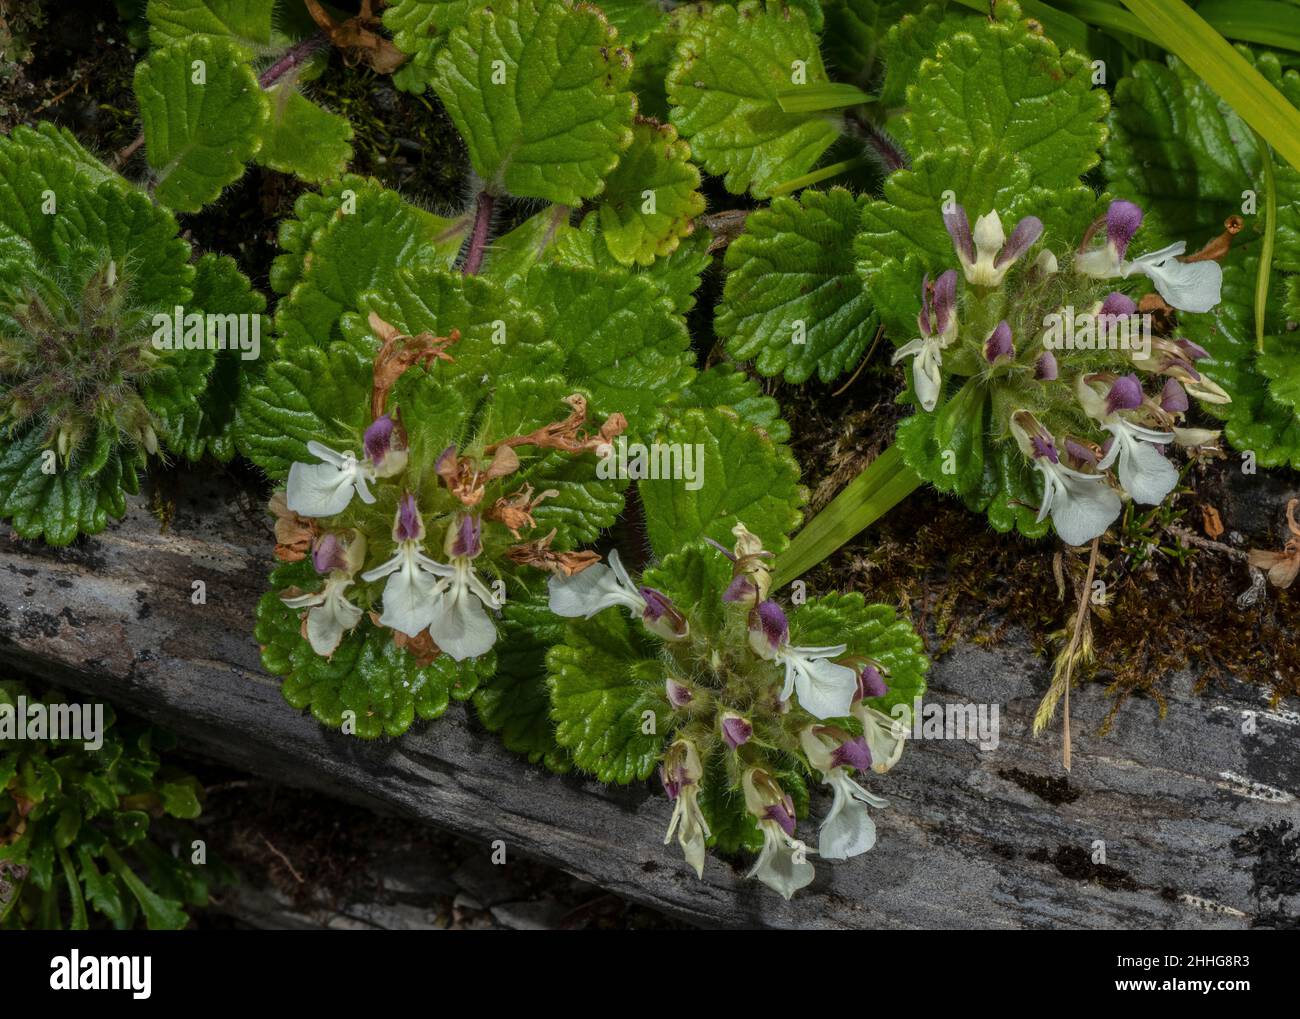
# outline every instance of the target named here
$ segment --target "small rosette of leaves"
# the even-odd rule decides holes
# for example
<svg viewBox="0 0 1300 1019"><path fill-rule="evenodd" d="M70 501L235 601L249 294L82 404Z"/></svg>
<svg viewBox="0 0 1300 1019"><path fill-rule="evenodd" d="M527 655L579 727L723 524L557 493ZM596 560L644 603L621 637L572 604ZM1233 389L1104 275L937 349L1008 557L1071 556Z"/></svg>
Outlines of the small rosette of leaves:
<svg viewBox="0 0 1300 1019"><path fill-rule="evenodd" d="M493 669L500 610L548 571L570 569L588 557L572 551L612 524L622 505L623 480L598 475L599 454L627 425L618 411L594 418L587 394L554 373L564 367L564 353L538 336L536 321L489 281L418 268L404 275L395 287L363 297L369 314L347 313L340 326L347 338L324 345L288 344L240 405L242 447L284 490L273 501L279 566L259 607L257 631L267 669L285 677L284 694L297 707L308 707L324 724L367 737L401 734L414 719L438 717L452 699L466 699Z"/></svg>
<svg viewBox="0 0 1300 1019"><path fill-rule="evenodd" d="M229 260L208 254L192 265L190 246L178 236L174 217L92 158L67 134L45 124L37 131L21 128L0 141L0 175L7 184L0 206L0 516L11 518L19 535L65 545L80 533L94 533L125 512L125 496L138 491L138 475L150 456L167 450L196 459L209 450L228 458L231 454L229 406L207 402L208 376L220 358L224 393L239 387L241 343L261 327L261 299Z"/></svg>
<svg viewBox="0 0 1300 1019"><path fill-rule="evenodd" d="M202 790L196 779L163 763L160 754L173 746L171 738L157 729L117 722L109 706L73 704L53 692L38 698L17 682L0 682L0 929L85 930L94 925L129 930L142 922L151 930L184 928L188 922L187 908L207 905L210 883L228 878L224 867L214 862L202 866L191 862L191 839L183 823L200 816ZM84 719L87 711L102 711L103 727L96 733L82 729L83 739L52 739L55 717ZM173 853L169 840L179 843L179 853Z"/></svg>
<svg viewBox="0 0 1300 1019"><path fill-rule="evenodd" d="M769 554L743 525L736 524L732 550L712 542L695 544L665 558L633 582L614 554L572 576L550 578L550 608L574 622L546 658L557 740L576 766L607 782L627 783L646 779L657 770L674 807L666 841L676 836L691 867L702 876L708 846L723 854L756 853L752 875L788 898L812 879L811 854L841 860L870 850L876 833L868 808L886 804L855 781L854 773L885 772L899 760L907 727L899 723L923 692L926 661L918 635L886 605L868 605L860 594L828 594L785 609L770 597ZM798 820L809 815L809 784L831 785L835 800L822 820L816 846L795 837Z"/></svg>

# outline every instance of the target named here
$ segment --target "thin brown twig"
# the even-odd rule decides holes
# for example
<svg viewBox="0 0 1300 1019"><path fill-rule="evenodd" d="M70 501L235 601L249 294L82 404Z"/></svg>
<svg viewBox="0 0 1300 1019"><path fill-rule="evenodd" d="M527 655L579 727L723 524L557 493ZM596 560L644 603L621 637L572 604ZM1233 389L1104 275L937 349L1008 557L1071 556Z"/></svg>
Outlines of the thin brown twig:
<svg viewBox="0 0 1300 1019"><path fill-rule="evenodd" d="M838 389L831 393L832 397L838 397L850 387L856 380L873 355L884 333L885 325L881 323L878 327L871 345L851 377Z"/></svg>
<svg viewBox="0 0 1300 1019"><path fill-rule="evenodd" d="M298 884L304 884L305 880L299 873L285 854L273 844L270 841L263 833L261 837L263 841L276 857L282 861Z"/></svg>

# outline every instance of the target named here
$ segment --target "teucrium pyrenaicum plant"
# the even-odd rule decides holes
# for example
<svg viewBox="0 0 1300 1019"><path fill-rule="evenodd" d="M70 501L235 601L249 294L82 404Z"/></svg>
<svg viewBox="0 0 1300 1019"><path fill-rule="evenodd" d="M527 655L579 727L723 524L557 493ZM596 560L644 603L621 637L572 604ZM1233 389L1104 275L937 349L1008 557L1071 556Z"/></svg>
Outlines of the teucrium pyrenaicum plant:
<svg viewBox="0 0 1300 1019"><path fill-rule="evenodd" d="M903 721L924 690L925 660L918 635L886 605L868 605L860 594L831 594L784 606L770 591L770 552L739 522L731 550L713 542L693 544L666 557L633 582L616 553L572 576L554 575L549 582L549 607L574 622L546 658L558 740L578 766L605 781L627 783L658 772L672 807L665 842L676 838L689 865L702 877L707 849L758 854L749 874L788 898L813 879L813 855L838 861L869 851L877 838L870 810L888 802L862 786L897 763L909 728ZM825 784L833 794L814 838L799 832L798 821L809 813L809 783Z"/></svg>

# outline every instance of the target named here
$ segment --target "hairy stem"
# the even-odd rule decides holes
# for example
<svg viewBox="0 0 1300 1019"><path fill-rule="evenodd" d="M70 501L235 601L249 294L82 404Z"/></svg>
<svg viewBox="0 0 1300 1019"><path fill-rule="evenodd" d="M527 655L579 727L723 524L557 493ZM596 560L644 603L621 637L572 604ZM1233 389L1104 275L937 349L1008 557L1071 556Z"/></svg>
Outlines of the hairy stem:
<svg viewBox="0 0 1300 1019"><path fill-rule="evenodd" d="M284 55L259 76L258 81L263 90L269 88L290 72L304 63L315 53L329 44L329 39L324 31L319 31L294 44Z"/></svg>
<svg viewBox="0 0 1300 1019"><path fill-rule="evenodd" d="M464 275L475 275L480 269L488 246L492 213L494 209L495 199L488 191L482 190L477 197L475 216L465 261L462 270Z"/></svg>

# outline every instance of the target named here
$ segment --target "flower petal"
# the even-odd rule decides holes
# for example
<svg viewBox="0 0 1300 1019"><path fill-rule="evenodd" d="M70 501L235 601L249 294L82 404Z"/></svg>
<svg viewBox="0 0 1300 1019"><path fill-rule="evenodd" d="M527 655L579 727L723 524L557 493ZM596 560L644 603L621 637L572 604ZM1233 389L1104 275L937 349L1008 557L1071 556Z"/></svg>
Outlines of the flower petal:
<svg viewBox="0 0 1300 1019"><path fill-rule="evenodd" d="M799 653L802 649L786 648L782 656L788 669L792 670L796 695L799 705L810 714L819 719L843 717L849 715L857 687L857 675L852 669L823 659L807 657Z"/></svg>
<svg viewBox="0 0 1300 1019"><path fill-rule="evenodd" d="M355 467L340 467L328 462L312 465L296 462L291 465L286 486L286 504L289 510L306 517L329 517L341 513L350 503L355 491L354 482L357 476Z"/></svg>
<svg viewBox="0 0 1300 1019"><path fill-rule="evenodd" d="M431 637L441 650L457 661L480 656L492 648L497 638L496 626L485 610L482 601L470 589L468 584L452 582L433 603L431 621L428 627Z"/></svg>

